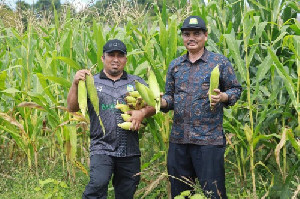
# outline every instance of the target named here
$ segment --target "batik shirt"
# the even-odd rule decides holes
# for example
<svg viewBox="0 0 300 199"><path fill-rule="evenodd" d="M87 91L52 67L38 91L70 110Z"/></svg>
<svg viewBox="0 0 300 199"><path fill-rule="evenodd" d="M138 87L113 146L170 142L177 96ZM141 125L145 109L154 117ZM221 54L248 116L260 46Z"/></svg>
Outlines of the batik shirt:
<svg viewBox="0 0 300 199"><path fill-rule="evenodd" d="M241 86L237 80L234 71L230 62L225 56L211 52L205 49L203 54L200 59L193 63L190 62L187 54L177 58L170 63L166 80L165 93L163 97L167 103L167 108L162 111L174 110L174 119L170 137L170 142L174 143L185 144L210 145L223 145L223 140L224 136L223 129L223 107L234 105L239 98L241 93ZM220 72L219 85L220 90L228 95L228 103L219 103L211 110L208 94L210 83L211 72L215 66L219 65Z"/></svg>

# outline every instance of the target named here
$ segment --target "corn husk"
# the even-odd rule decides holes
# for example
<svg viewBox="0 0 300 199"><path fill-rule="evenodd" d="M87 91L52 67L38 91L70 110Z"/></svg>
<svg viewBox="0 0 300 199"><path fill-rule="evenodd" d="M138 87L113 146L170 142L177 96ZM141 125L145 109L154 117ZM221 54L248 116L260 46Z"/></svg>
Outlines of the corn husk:
<svg viewBox="0 0 300 199"><path fill-rule="evenodd" d="M99 118L100 124L102 128L104 135L105 133L105 128L103 124L102 120L100 116L99 105L99 100L98 96L97 91L94 84L94 78L91 76L87 74L86 77L86 82L87 92L91 102L97 115Z"/></svg>
<svg viewBox="0 0 300 199"><path fill-rule="evenodd" d="M150 106L156 107L154 106L156 105L153 93L148 87L141 83L137 81L135 81L136 88L139 93L145 102Z"/></svg>
<svg viewBox="0 0 300 199"><path fill-rule="evenodd" d="M219 80L220 74L219 69L219 65L217 65L212 71L211 73L210 82L209 95L210 105L212 108L211 103L211 95L216 95L216 92L215 94L214 89L217 89L219 86Z"/></svg>
<svg viewBox="0 0 300 199"><path fill-rule="evenodd" d="M153 92L154 99L155 101L155 106L156 112L157 114L160 110L160 90L159 85L157 81L156 77L153 71L151 70L150 69L149 74L148 82L150 90Z"/></svg>
<svg viewBox="0 0 300 199"><path fill-rule="evenodd" d="M130 130L130 128L132 124L131 122L125 122L118 124L119 127L125 130Z"/></svg>
<svg viewBox="0 0 300 199"><path fill-rule="evenodd" d="M78 99L79 107L81 111L81 112L85 117L85 115L87 108L87 91L85 81L81 80L79 80L78 87Z"/></svg>

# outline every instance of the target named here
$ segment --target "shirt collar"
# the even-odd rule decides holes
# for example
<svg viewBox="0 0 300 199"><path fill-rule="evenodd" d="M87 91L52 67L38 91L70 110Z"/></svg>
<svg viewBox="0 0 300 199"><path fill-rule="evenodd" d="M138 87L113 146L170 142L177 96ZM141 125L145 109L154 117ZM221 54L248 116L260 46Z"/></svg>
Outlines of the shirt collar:
<svg viewBox="0 0 300 199"><path fill-rule="evenodd" d="M115 80L113 80L108 77L107 76L104 72L105 71L101 70L100 75L100 79L106 79L114 81ZM123 71L123 73L121 77L120 78L120 79L127 80L127 78L128 76L126 71ZM117 79L116 81L118 81Z"/></svg>
<svg viewBox="0 0 300 199"><path fill-rule="evenodd" d="M200 60L204 60L202 61L207 62L208 58L208 51L205 47L204 49L204 53L202 55L197 61ZM182 62L185 61L189 61L188 56L189 53L188 52L184 55L183 56Z"/></svg>

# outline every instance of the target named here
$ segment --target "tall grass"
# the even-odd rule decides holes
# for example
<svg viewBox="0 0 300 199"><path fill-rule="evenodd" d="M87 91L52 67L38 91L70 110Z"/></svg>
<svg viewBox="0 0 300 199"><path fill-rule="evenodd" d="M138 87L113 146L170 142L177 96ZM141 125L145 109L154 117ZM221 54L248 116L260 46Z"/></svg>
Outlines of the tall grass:
<svg viewBox="0 0 300 199"><path fill-rule="evenodd" d="M209 28L208 49L226 55L232 62L237 76L244 89L240 100L234 107L225 110L224 126L228 145L226 152L227 184L229 197L248 197L252 198L271 197L289 198L298 193L299 159L300 153L299 134L296 128L299 124L299 81L299 22L294 18L299 9L299 4L291 1L244 1L218 1L212 0L207 3L196 1L178 4L173 7L165 4L161 9L155 3L149 8L156 10L156 16L150 16L147 10L139 7L140 12L134 12L135 6L124 1L109 8L112 14L108 21L95 11L88 10L76 15L67 8L58 14L54 9L53 17L38 19L31 15L28 19L27 29L20 31L13 27L9 27L0 21L0 95L1 99L0 110L0 146L8 145L0 149L6 155L4 159L20 157L27 158L27 166L39 177L40 153L49 153L49 157L61 160L67 176L74 178L77 170L87 173L88 163L89 129L89 119L84 117L79 113L69 113L66 109L66 97L74 75L77 70L94 66L93 73L99 72L103 66L101 60L103 44L109 39L116 38L123 40L128 47L128 62L125 68L129 73L139 75L147 80L147 71L150 67L156 74L161 90L164 90L165 79L169 63L175 58L186 52L179 32L182 20L188 15L195 14L204 18ZM168 138L172 123L172 112L167 114L160 113L152 118L147 119L147 126L140 133L140 145L142 152L142 172L141 193L146 190L147 195L153 197L167 197L166 156L168 145Z"/></svg>

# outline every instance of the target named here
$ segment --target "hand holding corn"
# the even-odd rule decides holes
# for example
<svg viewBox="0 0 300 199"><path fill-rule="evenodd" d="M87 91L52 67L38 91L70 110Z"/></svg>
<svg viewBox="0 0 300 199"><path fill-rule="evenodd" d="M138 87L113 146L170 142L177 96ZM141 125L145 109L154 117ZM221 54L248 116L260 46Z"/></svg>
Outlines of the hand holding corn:
<svg viewBox="0 0 300 199"><path fill-rule="evenodd" d="M160 95L160 90L159 85L157 81L156 77L153 71L151 70L149 70L149 76L148 81L149 87L148 87L141 83L137 81L135 81L136 88L138 92L144 101L150 106L155 107L157 114L160 110L160 102L161 104Z"/></svg>
<svg viewBox="0 0 300 199"><path fill-rule="evenodd" d="M221 102L225 102L224 103L228 101L228 95L226 93L222 92L221 93L219 89L215 89L213 90L215 93L215 95L211 95L211 106L214 107L217 103Z"/></svg>
<svg viewBox="0 0 300 199"><path fill-rule="evenodd" d="M89 70L87 69L84 69L77 71L74 77L73 84L79 85L78 84L80 80L86 81L85 80L85 78L86 74L91 75Z"/></svg>
<svg viewBox="0 0 300 199"><path fill-rule="evenodd" d="M121 104L117 102L116 108L122 111L123 113L121 115L124 121L123 123L118 124L119 127L126 130L137 130L140 128L142 120L144 119L145 115L142 109L145 107L145 103L138 92L136 91L131 91L133 92L128 92L126 97L125 98L126 104Z"/></svg>
<svg viewBox="0 0 300 199"><path fill-rule="evenodd" d="M146 106L146 103L141 96L138 91L130 91L132 92L128 92L126 97L125 98L126 104L121 104L117 102L116 108L122 111L123 113L121 115L124 121L123 123L118 124L119 127L126 130L137 130L142 126L142 122L145 117L148 117L152 115L152 112L154 115L154 109L148 106Z"/></svg>
<svg viewBox="0 0 300 199"><path fill-rule="evenodd" d="M83 69L84 70L79 70L76 74L73 82L78 85L78 101L79 107L83 115L85 115L87 108L87 95L88 95L96 113L99 118L100 124L102 128L103 133L105 134L105 129L102 120L100 116L99 107L99 99L97 93L97 91L94 85L94 80L89 70Z"/></svg>
<svg viewBox="0 0 300 199"><path fill-rule="evenodd" d="M129 123L130 121L132 125L131 125L130 129L133 130L137 131L141 126L141 124L145 116L145 114L143 110L143 109L139 110L131 110L127 112L131 117L130 116Z"/></svg>
<svg viewBox="0 0 300 199"><path fill-rule="evenodd" d="M140 127L143 120L146 116L146 113L143 111L147 110L146 112L152 112L143 108L146 108L146 104L150 106L155 107L156 113L159 112L160 108L161 98L159 86L155 75L153 71L149 69L149 76L148 81L149 87L141 83L136 80L135 84L137 91L133 91L129 92L125 98L126 104L121 104L117 103L116 108L121 110L124 114L121 115L124 121L123 123L118 124L119 127L128 130L138 130Z"/></svg>

